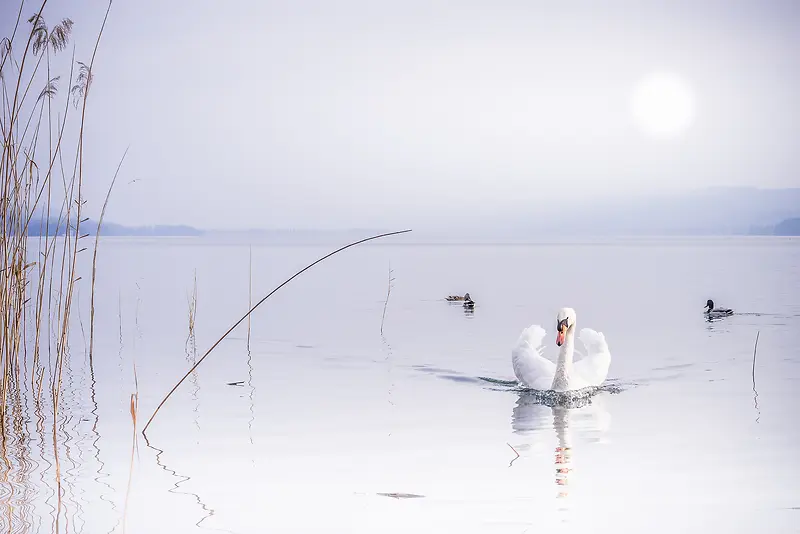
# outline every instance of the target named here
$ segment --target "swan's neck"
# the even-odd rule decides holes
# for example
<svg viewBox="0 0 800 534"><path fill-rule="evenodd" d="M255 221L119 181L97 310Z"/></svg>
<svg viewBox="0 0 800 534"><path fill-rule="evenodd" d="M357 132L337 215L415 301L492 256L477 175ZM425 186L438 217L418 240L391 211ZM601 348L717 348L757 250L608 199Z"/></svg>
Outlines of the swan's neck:
<svg viewBox="0 0 800 534"><path fill-rule="evenodd" d="M560 348L553 382L552 389L556 391L566 391L570 389L570 384L573 365L574 343L574 328L569 328L565 336L564 342Z"/></svg>

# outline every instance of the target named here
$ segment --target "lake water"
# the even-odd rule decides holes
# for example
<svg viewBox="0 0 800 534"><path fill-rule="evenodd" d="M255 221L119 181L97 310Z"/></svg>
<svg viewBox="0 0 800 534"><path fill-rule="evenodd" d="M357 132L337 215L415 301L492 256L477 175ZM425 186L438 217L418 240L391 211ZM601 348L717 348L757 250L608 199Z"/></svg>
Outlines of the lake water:
<svg viewBox="0 0 800 534"><path fill-rule="evenodd" d="M800 532L800 424L800 240L789 238L622 239L519 245L415 245L409 236L352 248L315 267L279 291L253 314L248 347L246 322L221 343L166 404L147 431L148 442L132 430L131 395L138 390L138 430L173 384L248 308L251 264L253 303L294 272L336 246L275 246L198 238L102 238L99 252L93 377L87 364L83 336L88 334L88 284L80 287L81 316L74 319L72 349L58 423L62 503L55 486L51 431L29 397L3 471L0 522L4 531L53 532L85 532L324 532L328 533L421 532ZM523 327L542 324L553 352L555 315L562 305L576 308L578 325L604 332L612 354L609 387L578 408L547 407L514 387L480 379L513 380L509 353ZM738 314L709 324L701 311L708 298ZM187 339L189 298L197 274L195 345ZM471 314L442 297L468 291L478 304ZM753 352L759 334L754 384Z"/></svg>

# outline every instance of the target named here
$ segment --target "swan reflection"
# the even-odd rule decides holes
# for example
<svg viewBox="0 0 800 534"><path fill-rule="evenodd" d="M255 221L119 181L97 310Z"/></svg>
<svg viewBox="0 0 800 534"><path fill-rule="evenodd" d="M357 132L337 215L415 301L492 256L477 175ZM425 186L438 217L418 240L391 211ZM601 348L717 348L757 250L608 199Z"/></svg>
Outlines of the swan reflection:
<svg viewBox="0 0 800 534"><path fill-rule="evenodd" d="M574 469L573 460L575 446L574 437L579 437L581 443L601 443L610 425L610 415L605 406L606 401L604 393L578 399L566 405L549 406L543 403L543 396L533 391L521 392L512 412L511 423L514 435L530 437L522 443L528 450L534 443L544 441L555 430L556 444L554 451L554 477L556 496L563 504L562 511L568 503L570 476Z"/></svg>
<svg viewBox="0 0 800 534"><path fill-rule="evenodd" d="M557 486L565 488L557 493L557 498L563 498L568 497L568 493L569 473L572 469L572 449L571 436L568 431L569 425L569 413L567 408L559 407L553 407L553 423L556 433L558 444L555 450L555 481Z"/></svg>

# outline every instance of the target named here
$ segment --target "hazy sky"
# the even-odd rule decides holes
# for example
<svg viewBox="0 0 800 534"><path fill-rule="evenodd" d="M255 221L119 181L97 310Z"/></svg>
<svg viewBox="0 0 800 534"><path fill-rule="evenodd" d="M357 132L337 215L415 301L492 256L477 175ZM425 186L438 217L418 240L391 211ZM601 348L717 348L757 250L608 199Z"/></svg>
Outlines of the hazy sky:
<svg viewBox="0 0 800 534"><path fill-rule="evenodd" d="M96 215L116 164L128 144L130 150L106 217L126 224L187 223L202 227L359 227L457 224L466 217L563 209L566 217L574 201L715 185L799 186L800 2L750 1L579 2L406 0L402 1L116 0L96 62L85 137L89 212ZM75 21L76 59L87 61L106 6L101 0L50 0L43 16L49 22L68 15ZM678 85L677 97L662 82L644 105L652 123L637 123L632 109L636 84L657 72L667 72ZM2 27L4 36L19 4L3 0ZM648 133L681 115L685 119L670 136ZM26 18L39 6L29 3L24 10Z"/></svg>

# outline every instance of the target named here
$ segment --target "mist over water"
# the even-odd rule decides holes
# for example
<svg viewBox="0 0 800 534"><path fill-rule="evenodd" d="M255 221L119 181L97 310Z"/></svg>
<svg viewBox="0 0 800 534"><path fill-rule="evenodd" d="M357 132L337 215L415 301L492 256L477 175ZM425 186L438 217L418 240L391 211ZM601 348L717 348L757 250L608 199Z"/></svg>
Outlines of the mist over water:
<svg viewBox="0 0 800 534"><path fill-rule="evenodd" d="M129 396L138 389L138 430L167 391L248 307L249 245L196 238L103 238L99 254L93 376L84 355L81 321L86 329L88 292L82 290L80 321L76 316L57 427L62 499L51 483L54 460L48 411L23 387L26 411L13 416L20 430L4 449L2 528L13 531L53 531L58 510L60 532L121 532L124 511L127 532L195 532L200 528L242 533L275 530L299 532L464 531L587 530L597 532L699 532L708 530L794 532L800 502L794 446L800 436L791 413L798 402L800 319L800 247L794 238L614 239L581 244L443 246L383 243L350 249L301 276L270 299L252 318L249 350L246 322L222 343L170 399L148 430L148 442L133 433ZM537 322L552 335L556 310L563 305L576 308L578 325L604 332L613 356L607 387L586 401L571 407L544 405L539 397L514 387L509 353L521 329ZM252 243L253 301L333 246L274 246ZM702 318L702 305L709 298L738 312L732 317L709 323ZM443 298L468 291L477 304L471 313ZM188 337L188 312L197 273L195 339ZM753 344L760 331L754 383L752 375ZM394 279L386 304L389 268Z"/></svg>

